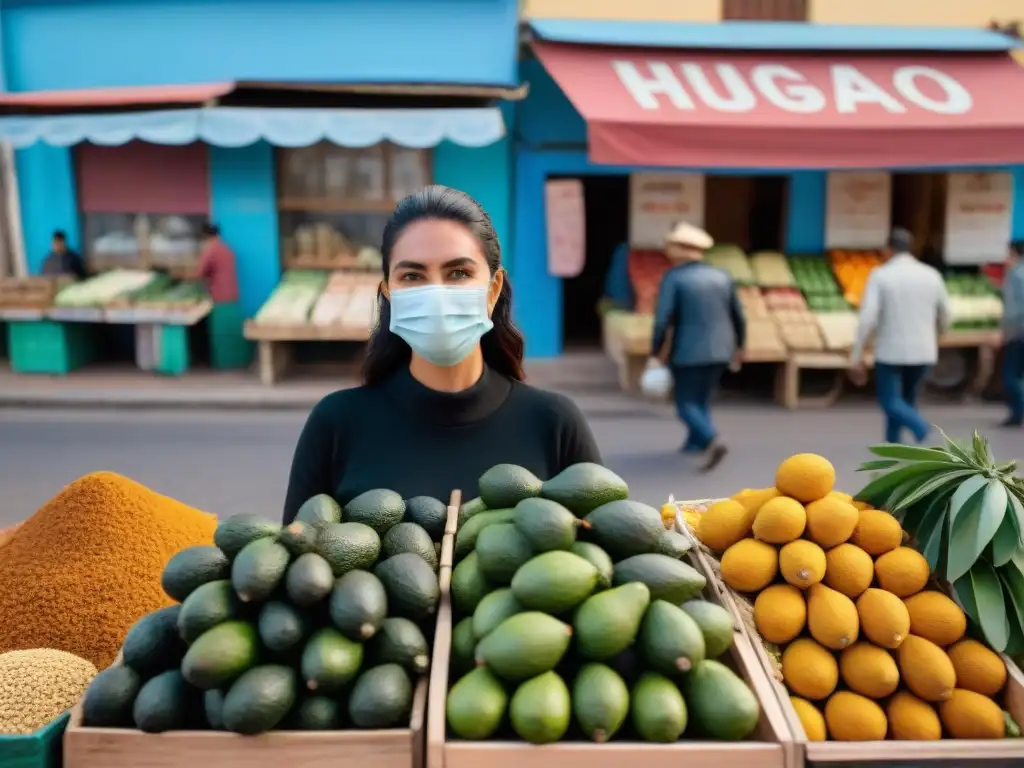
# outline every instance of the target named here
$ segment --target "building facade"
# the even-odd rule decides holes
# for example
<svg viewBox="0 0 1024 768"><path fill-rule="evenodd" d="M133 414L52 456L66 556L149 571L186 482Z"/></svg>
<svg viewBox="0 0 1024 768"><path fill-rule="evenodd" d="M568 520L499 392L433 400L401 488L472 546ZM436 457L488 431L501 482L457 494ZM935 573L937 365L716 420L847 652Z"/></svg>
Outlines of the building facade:
<svg viewBox="0 0 1024 768"><path fill-rule="evenodd" d="M409 115L451 83L459 87L455 98L473 99L472 90L510 88L517 84L517 5L514 0L86 0L7 0L0 8L0 37L5 88L32 103L33 114L18 113L40 141L15 141L21 215L29 272L38 272L53 230L62 229L87 253L101 240L114 251L131 215L134 227L157 227L157 216L181 229L209 216L237 252L241 301L250 316L276 285L294 229L332 223L345 237L371 243L397 193L430 181L463 188L483 201L503 235L510 229L511 141L488 122L482 132L445 114ZM255 108L244 112L244 125L224 126L242 113L202 111L211 103L243 98L231 84L261 84L260 107L277 107L267 100L307 83L306 106L337 106L331 88L348 89L347 106L384 108L382 113L360 112L357 123L337 124L337 114L317 113L316 120L333 120L313 140L303 135L315 118L257 124ZM124 108L117 128L102 127L87 114L92 89L113 89ZM158 107L189 107L196 128L145 125L140 115L163 99L176 102ZM47 107L32 95L47 91L67 92ZM387 84L403 84L403 100L391 101ZM50 123L31 122L42 113L55 119ZM69 118L60 111L74 107L76 114Z"/></svg>

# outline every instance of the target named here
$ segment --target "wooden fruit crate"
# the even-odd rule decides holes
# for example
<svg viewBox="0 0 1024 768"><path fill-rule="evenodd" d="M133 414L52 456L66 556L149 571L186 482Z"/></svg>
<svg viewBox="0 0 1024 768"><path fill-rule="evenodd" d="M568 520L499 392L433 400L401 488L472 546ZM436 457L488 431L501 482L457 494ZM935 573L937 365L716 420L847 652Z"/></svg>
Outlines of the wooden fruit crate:
<svg viewBox="0 0 1024 768"><path fill-rule="evenodd" d="M938 761L961 768L977 765L986 768L1019 766L1024 758L1024 739L1007 738L999 740L944 739L936 741L905 741L893 740L862 742L809 742L801 723L790 702L789 693L782 682L778 666L766 651L761 639L752 626L751 612L740 607L742 601L720 578L714 557L701 547L678 514L676 528L691 538L695 545L691 551L695 560L695 565L706 577L709 585L717 592L719 601L732 612L738 626L747 638L765 676L770 682L777 704L785 720L789 738L798 748L801 763L808 765L863 764L868 763L889 766L907 766ZM1008 679L1004 694L1003 706L1018 723L1024 723L1024 673L1006 656ZM706 507L718 500L678 501L679 507Z"/></svg>
<svg viewBox="0 0 1024 768"><path fill-rule="evenodd" d="M446 729L446 701L449 685L452 614L450 592L442 576L442 594L428 700L426 768L563 768L567 765L590 768L625 768L630 765L654 768L801 768L798 762L799 753L789 738L789 731L771 686L745 634L736 629L733 648L719 660L729 665L751 686L761 705L761 717L755 733L749 740L738 742L683 740L670 744L616 741L600 744L583 741L568 741L542 746L513 741L468 741L451 738ZM707 592L708 599L718 602L714 593Z"/></svg>
<svg viewBox="0 0 1024 768"><path fill-rule="evenodd" d="M409 727L400 729L321 731L276 731L253 737L214 731L177 731L160 734L147 734L137 730L82 727L81 706L72 710L70 722L64 736L64 768L255 768L423 768L428 678L424 677L417 682ZM446 533L442 545L442 563L448 563L440 569L450 579L454 535ZM460 493L454 492L449 501L447 530L452 530L457 522ZM451 629L439 612L434 637L450 637ZM9 767L0 761L2 768Z"/></svg>

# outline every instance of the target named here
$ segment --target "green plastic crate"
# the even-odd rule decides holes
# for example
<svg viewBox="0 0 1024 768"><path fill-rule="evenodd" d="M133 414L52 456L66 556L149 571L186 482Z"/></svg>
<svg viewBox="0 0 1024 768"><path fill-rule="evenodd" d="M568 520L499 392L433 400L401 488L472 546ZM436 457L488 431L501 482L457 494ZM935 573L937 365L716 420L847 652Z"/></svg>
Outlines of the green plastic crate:
<svg viewBox="0 0 1024 768"><path fill-rule="evenodd" d="M62 764L62 737L70 718L70 711L57 718L51 723L32 734L21 736L0 736L0 765L4 768L59 768Z"/></svg>
<svg viewBox="0 0 1024 768"><path fill-rule="evenodd" d="M10 321L7 326L8 352L12 370L17 373L32 374L65 375L93 360L95 353L94 329L87 324L67 323L43 320L39 321Z"/></svg>
<svg viewBox="0 0 1024 768"><path fill-rule="evenodd" d="M179 376L188 372L190 365L189 330L187 326L175 325L165 325L159 327L160 338L158 346L159 356L156 369L160 374L172 376Z"/></svg>

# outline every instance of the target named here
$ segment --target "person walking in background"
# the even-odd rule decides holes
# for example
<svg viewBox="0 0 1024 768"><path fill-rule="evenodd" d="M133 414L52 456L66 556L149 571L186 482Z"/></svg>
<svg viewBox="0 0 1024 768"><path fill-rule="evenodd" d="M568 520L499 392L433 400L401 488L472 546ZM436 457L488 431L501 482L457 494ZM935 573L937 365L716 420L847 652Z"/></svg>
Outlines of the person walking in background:
<svg viewBox="0 0 1024 768"><path fill-rule="evenodd" d="M877 399L885 415L885 440L899 444L904 427L909 429L918 443L924 442L931 428L916 409L917 396L929 370L938 360L938 336L949 328L950 320L949 298L942 278L937 270L918 261L913 254L913 236L905 229L895 227L882 254L883 264L871 273L862 298L858 327L850 362L850 378L859 386L866 384L867 372L863 357L867 342L874 336Z"/></svg>
<svg viewBox="0 0 1024 768"><path fill-rule="evenodd" d="M711 470L727 455L727 448L718 438L710 413L710 401L727 366L741 364L746 332L746 322L732 279L727 273L703 262L703 252L714 244L707 232L682 222L667 235L665 253L673 265L662 278L656 307L652 354L669 365L673 375L675 404L679 418L689 428L682 452L702 459L703 470Z"/></svg>
<svg viewBox="0 0 1024 768"><path fill-rule="evenodd" d="M1002 325L1004 349L1002 375L1009 414L1002 427L1024 427L1024 240L1011 242L1008 251L1006 270L1003 282L1003 320Z"/></svg>
<svg viewBox="0 0 1024 768"><path fill-rule="evenodd" d="M202 245L197 272L206 287L214 306L208 319L211 366L216 369L244 368L249 365L251 358L250 346L243 336L244 315L240 306L235 254L220 236L219 228L211 223L205 223L202 229Z"/></svg>
<svg viewBox="0 0 1024 768"><path fill-rule="evenodd" d="M68 246L66 233L60 230L55 230L52 235L51 248L43 263L42 272L43 276L62 277L73 277L77 279L84 279L86 275L85 265L81 256Z"/></svg>

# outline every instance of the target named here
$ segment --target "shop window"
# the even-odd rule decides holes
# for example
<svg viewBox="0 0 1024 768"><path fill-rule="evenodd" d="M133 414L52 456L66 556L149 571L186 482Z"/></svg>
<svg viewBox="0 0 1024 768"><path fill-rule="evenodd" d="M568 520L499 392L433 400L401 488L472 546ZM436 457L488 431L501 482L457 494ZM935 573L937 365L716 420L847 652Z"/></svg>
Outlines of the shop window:
<svg viewBox="0 0 1024 768"><path fill-rule="evenodd" d="M398 201L430 183L432 160L429 150L407 148L385 143L365 148L351 148L322 143L310 147L280 150L278 177L280 224L285 265L335 267L349 266L369 250L376 252L380 245L385 224Z"/></svg>
<svg viewBox="0 0 1024 768"><path fill-rule="evenodd" d="M209 215L209 174L207 148L203 145L169 146L132 142L123 146L107 147L88 144L79 145L75 152L79 205L81 214L83 251L90 269L97 271L118 267L159 267L179 272L194 265L198 257L200 228Z"/></svg>
<svg viewBox="0 0 1024 768"><path fill-rule="evenodd" d="M806 22L808 17L808 0L723 0L723 20L788 21Z"/></svg>

